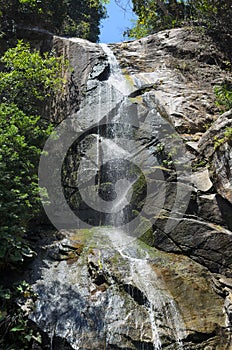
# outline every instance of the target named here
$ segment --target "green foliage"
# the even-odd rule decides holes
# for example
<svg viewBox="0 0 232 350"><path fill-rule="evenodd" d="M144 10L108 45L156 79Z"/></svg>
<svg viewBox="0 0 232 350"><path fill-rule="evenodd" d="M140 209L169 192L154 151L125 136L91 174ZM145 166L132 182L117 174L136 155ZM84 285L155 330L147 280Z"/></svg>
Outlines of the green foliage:
<svg viewBox="0 0 232 350"><path fill-rule="evenodd" d="M9 32L11 33L21 27L32 27L36 26L38 27L59 35L76 36L82 37L93 41L97 41L100 32L99 28L101 19L105 18L106 14L105 4L108 2L104 0L23 0L0 0L0 11L1 21L0 30L5 33Z"/></svg>
<svg viewBox="0 0 232 350"><path fill-rule="evenodd" d="M8 50L1 59L5 66L4 71L0 73L0 175L1 179L0 188L0 266L4 267L9 264L14 264L22 261L27 257L31 257L33 253L26 242L25 237L29 221L40 213L41 207L39 195L37 169L42 147L45 141L53 129L50 123L38 115L40 103L46 104L48 97L62 86L61 69L62 59L46 54L42 58L37 51L31 51L29 45L20 41L16 47Z"/></svg>
<svg viewBox="0 0 232 350"><path fill-rule="evenodd" d="M220 146L227 142L231 142L232 140L232 127L228 127L225 129L224 136L219 138L217 135L214 139L214 150L218 149Z"/></svg>
<svg viewBox="0 0 232 350"><path fill-rule="evenodd" d="M32 310L35 301L37 296L36 295L26 281L22 281L19 285L17 285L10 289L0 287L0 348L6 350L20 350L33 349L35 344L40 344L42 340L40 334L29 327L27 318L28 312ZM20 305L27 305L23 310Z"/></svg>
<svg viewBox="0 0 232 350"><path fill-rule="evenodd" d="M3 56L1 60L5 68L0 74L0 102L4 102L16 104L24 113L31 113L36 114L40 112L41 108L41 101L47 101L51 94L61 87L62 83L62 79L60 74L62 67L66 65L62 58L56 58L54 55L45 53L43 58L37 50L31 51L29 44L22 41L19 41L16 47L9 49Z"/></svg>
<svg viewBox="0 0 232 350"><path fill-rule="evenodd" d="M0 75L0 175L1 179L0 186L0 269L5 270L10 267L15 268L27 258L31 258L34 254L28 244L26 237L30 220L40 214L41 206L39 194L37 169L42 148L45 141L52 131L52 125L39 114L41 104L46 105L52 95L62 88L62 68L67 66L62 57L58 58L51 54L46 54L42 57L38 51L31 50L29 45L19 41L17 46L8 50L0 60L4 67ZM41 343L41 336L31 329L28 324L27 315L33 306L36 297L27 282L23 282L10 290L0 286L0 349L13 350L31 349ZM22 1L22 3L30 2L31 6L35 3L32 1ZM22 309L19 304L27 306Z"/></svg>
<svg viewBox="0 0 232 350"><path fill-rule="evenodd" d="M143 206L145 201L145 196L147 189L146 179L144 175L143 174L139 176L136 181L133 185L133 194L131 200L131 204L133 208L137 210L142 209Z"/></svg>
<svg viewBox="0 0 232 350"><path fill-rule="evenodd" d="M181 1L173 0L168 1L154 0L133 0L133 6L134 12L138 15L138 19L136 25L129 32L129 36L137 38L146 35L151 34L158 30L176 27L180 25L186 18L190 16L191 11L191 7L188 1L180 0Z"/></svg>
<svg viewBox="0 0 232 350"><path fill-rule="evenodd" d="M194 2L192 1L193 5L195 18L205 24L209 29L219 31L222 35L223 31L225 33L232 34L232 25L231 18L232 12L231 1L227 0L197 0Z"/></svg>
<svg viewBox="0 0 232 350"><path fill-rule="evenodd" d="M194 172L199 171L200 168L203 168L207 166L207 162L206 160L202 158L197 158L199 159L195 159L192 164L192 169Z"/></svg>
<svg viewBox="0 0 232 350"><path fill-rule="evenodd" d="M171 0L166 1L162 0L132 0L135 12L138 16L138 21L132 30L129 30L129 36L140 37L144 34L151 34L158 30L176 27L188 23L193 23L202 25L209 30L220 34L225 33L231 35L232 33L232 24L231 20L232 12L231 1L225 0Z"/></svg>
<svg viewBox="0 0 232 350"><path fill-rule="evenodd" d="M220 85L220 86L215 86L214 91L217 99L216 104L222 106L227 110L232 108L232 83L228 81L226 81Z"/></svg>
<svg viewBox="0 0 232 350"><path fill-rule="evenodd" d="M23 238L29 220L39 212L40 206L37 179L37 166L43 142L50 133L51 127L45 125L47 124L38 117L32 116L28 116L13 104L0 103L0 174L1 178L0 189L0 238L0 260L2 264L13 262L22 261L25 256L31 256L32 253Z"/></svg>
<svg viewBox="0 0 232 350"><path fill-rule="evenodd" d="M124 35L129 37L132 38L136 38L138 39L146 36L152 33L153 31L153 30L149 23L148 24L149 20L142 20L140 21L136 21L134 27L128 30Z"/></svg>
<svg viewBox="0 0 232 350"><path fill-rule="evenodd" d="M0 0L0 9L2 16L2 27L3 31L12 31L12 29L19 25L30 26L37 26L58 33L64 20L65 16L67 12L67 5L66 0L40 0L10 0L8 1Z"/></svg>
<svg viewBox="0 0 232 350"><path fill-rule="evenodd" d="M94 42L98 41L98 39L100 32L100 20L106 17L106 9L104 5L109 1L95 0L90 0L86 1L82 0L69 0L67 4L67 14L65 18L63 23L62 32L64 35L71 36L82 37Z"/></svg>
<svg viewBox="0 0 232 350"><path fill-rule="evenodd" d="M225 131L225 138L228 140L226 141L231 141L232 139L232 127L227 127Z"/></svg>
<svg viewBox="0 0 232 350"><path fill-rule="evenodd" d="M163 170L165 170L168 172L169 170L173 170L174 166L173 156L175 156L177 150L173 147L173 150L168 152L168 154L166 150L165 151L165 147L163 143L161 142L156 145L156 155L159 162L162 167L164 167ZM166 137L168 137L172 138L172 135L170 135ZM171 145L171 141L170 139L170 143Z"/></svg>

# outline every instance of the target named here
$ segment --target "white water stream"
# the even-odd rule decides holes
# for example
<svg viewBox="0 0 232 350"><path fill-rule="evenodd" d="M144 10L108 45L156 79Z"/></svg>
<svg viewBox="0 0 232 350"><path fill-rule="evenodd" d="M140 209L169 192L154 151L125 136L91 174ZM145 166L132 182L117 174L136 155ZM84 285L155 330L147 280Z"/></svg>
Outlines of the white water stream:
<svg viewBox="0 0 232 350"><path fill-rule="evenodd" d="M107 45L107 44L102 43L100 45L105 53L106 53L110 67L110 75L108 81L107 79L108 84L113 86L114 88L118 90L125 96L126 96L132 91L132 87L130 83L127 81L123 75L116 58L113 52Z"/></svg>
<svg viewBox="0 0 232 350"><path fill-rule="evenodd" d="M74 350L105 350L122 348L144 350L183 349L182 339L186 337L185 327L177 305L157 272L152 256L154 252L150 247L144 248L130 230L131 235L122 229L126 213L124 209L130 202L137 173L131 168L133 175L123 178L123 161L135 162L140 153L144 152L142 159L145 170L156 164L147 161L150 152L144 150L145 146L138 143L129 136L122 141L118 139L128 132L126 125L134 115L133 103L129 102L131 114L125 108L127 96L136 88L125 79L111 50L103 43L102 48L107 55L110 68L109 79L102 81L90 80L90 92L82 106L83 123L90 125L94 121L94 133L90 149L82 147L86 152L79 163L80 179L75 172L75 182L83 184L83 193L79 188L83 201L96 211L106 213L98 220L99 226L86 230L81 234L79 229L64 233L65 238L50 247L49 256L44 258L40 279L36 284L35 290L38 295L36 306L31 318L51 339L50 350L58 350L60 345L55 345L57 341L66 340ZM116 196L109 199L99 197L96 188L102 186L101 182L111 188ZM106 178L102 180L101 175L104 163L108 164L105 169ZM105 119L106 129L102 132L101 119ZM121 125L119 132L114 129L114 123ZM152 204L152 215L156 209ZM95 115L90 109L94 106ZM90 187L84 186L92 181ZM67 255L71 251L71 258Z"/></svg>
<svg viewBox="0 0 232 350"><path fill-rule="evenodd" d="M131 241L121 230L115 230L114 234L110 233L109 236L114 247L119 253L125 261L125 264L129 265L129 269L130 275L127 276L128 280L128 283L137 288L144 293L147 300L145 304L149 312L153 338L152 338L154 350L162 350L162 341L159 332L165 324L166 330L170 337L175 340L179 350L183 349L183 344L181 339L185 338L186 335L184 322L174 300L165 287L164 283L160 280L149 262L149 255L140 245L137 240Z"/></svg>
<svg viewBox="0 0 232 350"><path fill-rule="evenodd" d="M106 242L108 237L113 247L120 255L128 266L129 275L124 277L131 286L136 288L144 293L146 300L145 304L149 314L152 333L153 350L162 350L162 342L159 331L165 325L170 338L175 340L179 350L183 349L182 340L186 335L184 323L180 314L177 306L171 295L167 291L148 261L148 255L139 245L136 240L133 240L120 230L116 229L103 229L102 234L105 230ZM109 96L109 101L113 101L113 92L116 88L125 97L131 93L134 87L125 78L111 49L105 44L101 44L102 48L107 55L110 68L110 75L107 81ZM118 206L125 206L130 200L130 194L133 183L128 181L125 188L125 183L120 184L118 180L117 200L113 201L112 210L117 211ZM104 140L105 149L110 158L113 154L115 158L128 158L128 153L122 148L118 147L114 140L106 140ZM119 215L116 221L124 220ZM98 238L94 235L95 242ZM99 103L101 103L101 99L99 96ZM117 121L120 123L120 119Z"/></svg>

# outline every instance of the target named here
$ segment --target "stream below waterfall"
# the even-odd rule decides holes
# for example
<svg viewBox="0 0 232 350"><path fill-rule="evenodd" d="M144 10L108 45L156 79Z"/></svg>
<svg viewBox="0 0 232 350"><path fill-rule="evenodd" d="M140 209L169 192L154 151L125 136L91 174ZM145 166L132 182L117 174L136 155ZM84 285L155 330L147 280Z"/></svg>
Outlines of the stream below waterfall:
<svg viewBox="0 0 232 350"><path fill-rule="evenodd" d="M159 350L168 345L173 344L172 349L183 349L182 339L186 337L185 327L178 306L166 288L160 277L158 278L151 263L156 255L149 247L137 241L128 240L128 236L118 230L110 228L96 228L89 232L82 231L64 232L65 236L50 252L46 260L47 266L43 268L42 278L36 285L35 290L39 297L34 311L30 318L48 334L51 340L50 349L63 349L64 344L59 339L66 339L70 345L72 349L138 349L145 350L152 349ZM74 258L58 262L50 261L57 251L64 254L70 248L74 250L81 248L81 252Z"/></svg>

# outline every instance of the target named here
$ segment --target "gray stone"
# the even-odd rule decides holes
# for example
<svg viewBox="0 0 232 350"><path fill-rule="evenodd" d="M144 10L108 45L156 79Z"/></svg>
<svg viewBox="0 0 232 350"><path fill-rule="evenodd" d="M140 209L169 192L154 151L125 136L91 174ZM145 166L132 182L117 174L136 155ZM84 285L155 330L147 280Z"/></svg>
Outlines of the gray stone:
<svg viewBox="0 0 232 350"><path fill-rule="evenodd" d="M223 330L226 320L223 310L224 303L223 299L215 294L211 287L211 274L203 267L186 257L165 253L135 241L127 246L121 247L114 238L110 244L109 237L118 233L107 228L104 234L98 229L87 232L86 230L66 231L62 233L63 239L50 245L43 249L44 259L38 258L34 262L41 275L32 286L38 296L35 307L29 318L51 339L52 345L59 344L59 349L66 349L64 343L72 349L84 349L95 350L104 348L111 349L127 348L129 350L144 348L152 348L159 342L155 340L158 331L163 348L180 349L186 346L190 350L195 349L195 344L202 344L197 349L203 349L211 345L221 345L220 349L225 349L229 341ZM70 241L72 247L85 246L76 259L71 258L64 261L55 262L48 259L48 251L59 245L70 246ZM108 242L106 247L102 246L104 239ZM225 307L229 315L229 303Z"/></svg>
<svg viewBox="0 0 232 350"><path fill-rule="evenodd" d="M191 176L191 180L198 190L202 192L206 192L210 190L211 189L213 185L210 179L208 169L204 169L204 170L196 172L194 172Z"/></svg>
<svg viewBox="0 0 232 350"><path fill-rule="evenodd" d="M185 254L207 267L210 271L214 272L227 274L230 278L231 274L232 262L231 256L232 242L232 235L230 231L222 227L215 224L207 223L197 220L184 218L182 219L173 219L173 228L170 232L165 232L165 227L167 219L163 218L156 222L157 229L154 233L155 240L154 243L156 247L165 251L181 253Z"/></svg>
<svg viewBox="0 0 232 350"><path fill-rule="evenodd" d="M199 147L200 151L208 160L210 165L210 169L212 174L214 185L220 195L225 198L232 204L232 155L231 140L226 139L225 134L226 128L232 128L232 111L228 111L220 116L217 120L202 137L199 142Z"/></svg>
<svg viewBox="0 0 232 350"><path fill-rule="evenodd" d="M209 194L201 195L197 197L198 212L197 213L199 217L204 219L205 221L215 223L226 227L231 230L232 226L231 205L229 202L219 195L214 193L215 194Z"/></svg>
<svg viewBox="0 0 232 350"><path fill-rule="evenodd" d="M206 194L204 195L198 196L198 204L199 208L198 215L205 220L209 222L213 222L218 224L222 224L224 223L224 219L221 211L218 204L217 199L217 195L215 194Z"/></svg>

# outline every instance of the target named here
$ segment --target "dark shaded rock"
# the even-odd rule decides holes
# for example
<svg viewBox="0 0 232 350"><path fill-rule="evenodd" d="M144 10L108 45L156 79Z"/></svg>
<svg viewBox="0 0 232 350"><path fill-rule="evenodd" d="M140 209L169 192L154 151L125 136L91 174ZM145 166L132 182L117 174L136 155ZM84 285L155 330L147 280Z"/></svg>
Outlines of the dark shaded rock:
<svg viewBox="0 0 232 350"><path fill-rule="evenodd" d="M64 74L64 77L67 83L66 84L65 92L58 96L53 103L54 105L52 109L54 112L56 122L59 122L79 110L81 102L85 96L87 88L86 85L91 76L92 81L97 78L100 82L108 77L108 64L105 55L100 46L83 39L73 38L68 39L54 36L53 39L53 48L57 53L59 55L63 55L65 59L67 59L69 63L69 67Z"/></svg>
<svg viewBox="0 0 232 350"><path fill-rule="evenodd" d="M162 230L162 226L165 227L165 219L163 219L164 223L161 219L156 224L157 229L154 233L155 239L155 246L160 249L171 252L183 253L194 259L214 272L227 273L230 275L230 270L232 266L232 259L231 255L232 243L232 235L230 231L216 225L207 223L192 219L180 219L179 222L171 232L166 232Z"/></svg>
<svg viewBox="0 0 232 350"><path fill-rule="evenodd" d="M222 197L220 195L213 193L215 194L210 194L200 195L197 197L198 207L198 215L203 219L208 222L210 222L225 226L231 230L232 230L232 216L231 218L232 207L230 203Z"/></svg>

